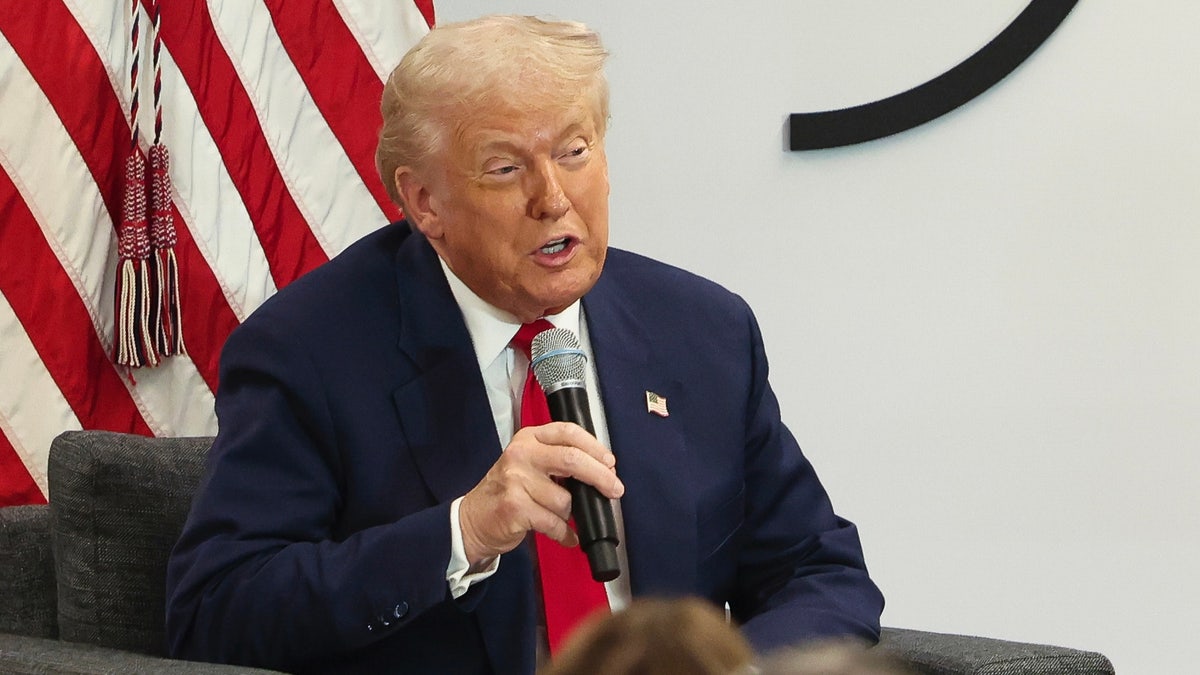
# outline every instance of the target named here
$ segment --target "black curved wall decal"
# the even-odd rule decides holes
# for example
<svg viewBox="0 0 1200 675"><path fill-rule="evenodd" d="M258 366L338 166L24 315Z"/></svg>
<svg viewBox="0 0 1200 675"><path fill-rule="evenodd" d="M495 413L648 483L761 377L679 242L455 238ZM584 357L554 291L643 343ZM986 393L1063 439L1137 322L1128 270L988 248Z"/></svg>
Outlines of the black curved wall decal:
<svg viewBox="0 0 1200 675"><path fill-rule="evenodd" d="M844 146L880 138L910 129L943 115L971 100L999 82L1030 56L1057 28L1078 0L1031 0L1030 4L996 37L973 55L940 76L902 93L870 103L839 110L791 114L789 118L790 150L809 150Z"/></svg>

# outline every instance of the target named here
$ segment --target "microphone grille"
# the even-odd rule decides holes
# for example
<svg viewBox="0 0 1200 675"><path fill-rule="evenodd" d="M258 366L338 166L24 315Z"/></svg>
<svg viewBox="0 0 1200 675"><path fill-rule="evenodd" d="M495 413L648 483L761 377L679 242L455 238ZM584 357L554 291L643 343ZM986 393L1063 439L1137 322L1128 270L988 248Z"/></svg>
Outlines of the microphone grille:
<svg viewBox="0 0 1200 675"><path fill-rule="evenodd" d="M554 328L539 332L534 338L531 345L531 361L535 375L539 383L547 393L554 391L569 383L581 387L584 380L587 358L576 335L568 329Z"/></svg>

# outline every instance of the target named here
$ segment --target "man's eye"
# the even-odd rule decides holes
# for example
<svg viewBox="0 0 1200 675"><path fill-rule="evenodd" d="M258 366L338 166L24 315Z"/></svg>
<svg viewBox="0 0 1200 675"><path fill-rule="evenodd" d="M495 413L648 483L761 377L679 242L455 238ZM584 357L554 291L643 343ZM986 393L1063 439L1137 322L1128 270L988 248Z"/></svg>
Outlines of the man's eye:
<svg viewBox="0 0 1200 675"><path fill-rule="evenodd" d="M578 146L569 148L562 156L563 159L581 158L587 155L589 148L586 144L582 144Z"/></svg>
<svg viewBox="0 0 1200 675"><path fill-rule="evenodd" d="M518 168L514 165L506 165L488 170L485 172L492 175L506 175L515 172Z"/></svg>

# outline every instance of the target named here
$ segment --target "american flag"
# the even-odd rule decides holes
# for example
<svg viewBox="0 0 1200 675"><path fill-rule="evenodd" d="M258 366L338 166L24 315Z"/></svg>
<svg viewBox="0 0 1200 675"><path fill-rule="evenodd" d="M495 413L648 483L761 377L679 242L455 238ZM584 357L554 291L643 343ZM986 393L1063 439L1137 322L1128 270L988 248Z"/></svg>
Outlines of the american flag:
<svg viewBox="0 0 1200 675"><path fill-rule="evenodd" d="M645 391L646 397L647 411L662 417L668 417L667 398L650 391Z"/></svg>
<svg viewBox="0 0 1200 675"><path fill-rule="evenodd" d="M45 502L47 453L52 438L64 430L85 428L171 436L212 434L217 430L213 410L219 352L230 331L272 293L398 215L375 175L373 153L380 122L378 104L387 73L434 22L433 0L139 0L21 0L0 0L0 505ZM156 109L162 109L161 141L170 150L171 208L177 235L183 337L188 353L167 358L158 367L132 369L114 364L115 293L126 157L130 155L134 16L138 17L139 146L144 153L153 142ZM153 37L162 39L157 69L153 67ZM156 77L162 85L158 107L152 101Z"/></svg>

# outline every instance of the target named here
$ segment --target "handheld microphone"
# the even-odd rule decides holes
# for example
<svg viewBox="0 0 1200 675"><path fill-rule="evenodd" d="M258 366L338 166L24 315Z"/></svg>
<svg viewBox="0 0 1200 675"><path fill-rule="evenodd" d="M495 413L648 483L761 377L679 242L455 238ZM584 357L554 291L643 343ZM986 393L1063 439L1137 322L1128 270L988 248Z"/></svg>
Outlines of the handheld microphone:
<svg viewBox="0 0 1200 675"><path fill-rule="evenodd" d="M551 418L555 421L573 422L595 436L584 379L587 357L581 349L579 340L570 330L556 328L543 331L534 337L531 347L531 361L534 373L547 397ZM620 571L616 549L619 542L611 502L594 487L569 477L564 483L572 497L572 511L581 547L587 556L592 576L598 583L618 578Z"/></svg>

